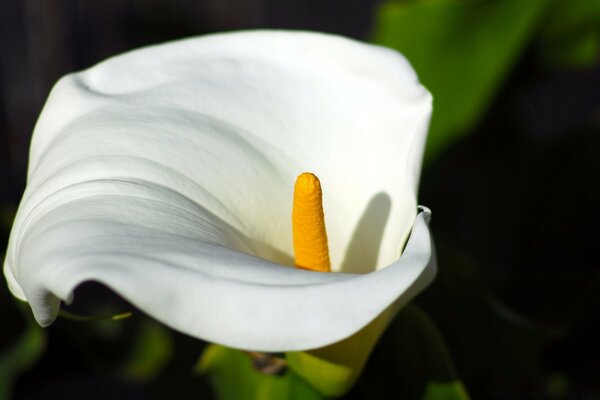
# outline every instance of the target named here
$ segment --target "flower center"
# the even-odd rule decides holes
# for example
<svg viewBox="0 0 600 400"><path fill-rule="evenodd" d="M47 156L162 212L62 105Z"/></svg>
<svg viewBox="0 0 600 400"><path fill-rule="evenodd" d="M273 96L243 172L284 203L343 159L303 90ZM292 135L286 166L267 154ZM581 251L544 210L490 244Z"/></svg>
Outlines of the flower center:
<svg viewBox="0 0 600 400"><path fill-rule="evenodd" d="M313 173L301 173L295 183L292 215L293 241L295 256L295 264L298 268L321 272L331 272L330 263L322 202L322 193L319 179Z"/></svg>

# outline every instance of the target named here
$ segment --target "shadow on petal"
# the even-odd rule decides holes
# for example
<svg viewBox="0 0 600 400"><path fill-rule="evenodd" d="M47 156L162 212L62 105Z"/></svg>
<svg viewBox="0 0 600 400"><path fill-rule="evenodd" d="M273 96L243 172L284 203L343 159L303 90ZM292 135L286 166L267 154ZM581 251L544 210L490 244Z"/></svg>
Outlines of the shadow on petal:
<svg viewBox="0 0 600 400"><path fill-rule="evenodd" d="M391 198L387 193L379 192L370 201L356 227L349 245L341 268L341 272L362 274L371 272L376 269L381 242L390 213L391 207Z"/></svg>

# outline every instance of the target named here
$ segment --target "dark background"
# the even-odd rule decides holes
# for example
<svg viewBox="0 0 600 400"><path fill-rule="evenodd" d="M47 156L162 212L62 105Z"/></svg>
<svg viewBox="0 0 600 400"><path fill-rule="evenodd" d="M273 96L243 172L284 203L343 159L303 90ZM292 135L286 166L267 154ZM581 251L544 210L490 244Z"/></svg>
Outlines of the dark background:
<svg viewBox="0 0 600 400"><path fill-rule="evenodd" d="M526 44L477 123L464 135L427 162L422 175L420 202L433 209L433 232L437 242L440 272L437 281L416 300L437 326L456 367L457 374L473 398L545 398L600 399L600 315L600 269L598 263L600 184L600 64L598 60L579 67L549 68L537 56L535 42ZM65 73L85 68L109 56L143 45L211 32L249 28L307 29L336 33L368 41L372 31L376 1L177 0L171 1L147 0L68 1L0 0L0 204L3 222L0 238L2 252L7 241L12 217L25 186L28 147L33 126L53 83ZM15 375L13 394L18 399L45 397L80 398L83 393L94 398L212 398L209 383L189 373L205 344L160 327L140 316L128 321L127 328L102 328L63 320L45 330L44 351ZM392 327L375 351L364 375L347 398L419 398L422 385L403 381L406 371L421 367L388 359L397 333ZM168 335L168 356L160 368L150 374L123 372L124 358L139 339L136 332L146 329L156 337ZM0 354L9 350L27 327L27 313L22 314L3 284L1 291ZM85 289L98 298L118 299L104 288L88 285ZM406 360L421 362L418 356L406 356Z"/></svg>

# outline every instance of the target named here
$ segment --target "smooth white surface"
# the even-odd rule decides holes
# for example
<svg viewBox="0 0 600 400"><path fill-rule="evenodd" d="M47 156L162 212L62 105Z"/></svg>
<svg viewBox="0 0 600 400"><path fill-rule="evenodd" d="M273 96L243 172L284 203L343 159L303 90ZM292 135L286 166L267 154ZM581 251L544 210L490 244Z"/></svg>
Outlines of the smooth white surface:
<svg viewBox="0 0 600 400"><path fill-rule="evenodd" d="M403 305L432 280L435 270L425 211L416 218L416 194L422 154L431 111L431 98L405 59L393 51L329 35L302 32L256 31L205 36L146 48L114 57L85 71L64 77L54 88L36 126L32 142L28 183L11 235L4 271L13 295L29 302L39 323L46 326L55 320L60 301L71 301L74 287L88 280L100 281L152 316L174 328L200 338L238 348L271 351L310 349L333 343L358 331L391 304ZM284 267L293 263L291 228L292 189L297 174L311 170L321 179L333 271L366 273L316 273ZM411 238L402 256L398 258L412 227Z"/></svg>

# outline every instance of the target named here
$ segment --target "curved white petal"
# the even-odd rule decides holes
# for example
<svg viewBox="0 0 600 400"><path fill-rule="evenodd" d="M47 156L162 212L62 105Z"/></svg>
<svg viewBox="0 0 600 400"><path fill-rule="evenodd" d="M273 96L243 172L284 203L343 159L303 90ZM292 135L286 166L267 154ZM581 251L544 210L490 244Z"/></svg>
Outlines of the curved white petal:
<svg viewBox="0 0 600 400"><path fill-rule="evenodd" d="M194 336L235 347L269 351L310 349L332 343L356 332L392 304L406 302L429 282L435 270L424 211L415 221L416 195L422 150L431 110L431 99L404 58L388 50L322 34L279 32L248 32L208 36L147 48L118 56L81 73L64 77L55 87L36 126L31 151L28 186L14 224L4 270L14 295L30 302L37 320L45 326L55 319L60 299L70 302L74 287L87 280L101 281L146 312L173 327ZM379 271L365 275L316 273L280 266L292 263L291 200L294 177L305 170L317 173L323 185L326 221L334 270L352 272ZM401 258L397 258L412 226L412 236Z"/></svg>

